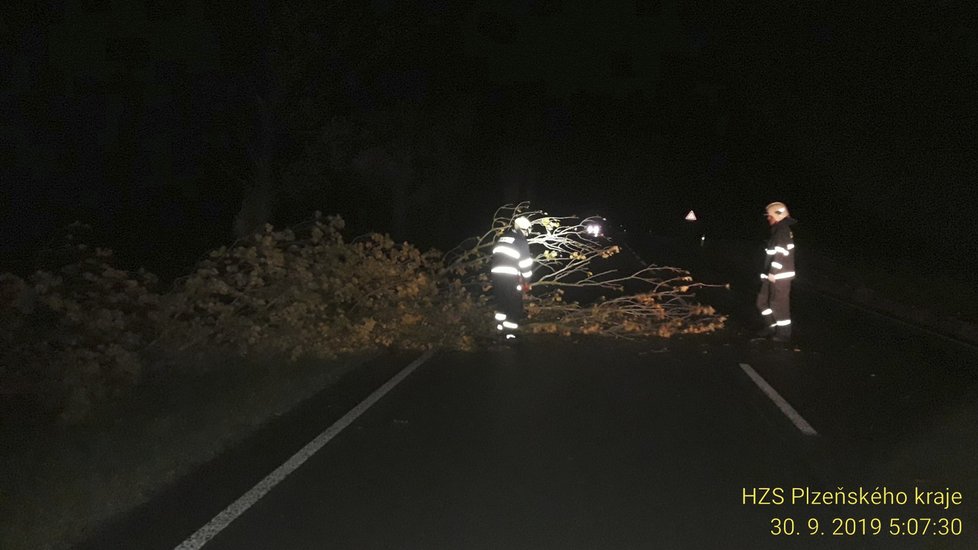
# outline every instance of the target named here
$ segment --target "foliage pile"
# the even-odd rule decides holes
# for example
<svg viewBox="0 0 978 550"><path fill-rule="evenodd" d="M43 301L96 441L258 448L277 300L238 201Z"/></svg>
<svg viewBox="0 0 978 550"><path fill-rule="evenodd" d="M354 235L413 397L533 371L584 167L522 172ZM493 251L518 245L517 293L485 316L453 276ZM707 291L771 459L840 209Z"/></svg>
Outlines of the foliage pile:
<svg viewBox="0 0 978 550"><path fill-rule="evenodd" d="M156 326L160 297L155 291L156 277L141 270L133 274L113 267L112 251L79 242L91 229L75 223L51 246L39 254L43 267L25 280L10 274L0 274L0 385L6 394L30 393L49 409L58 409L64 418L70 420L84 416L92 402L116 394L140 380L143 363L139 355Z"/></svg>
<svg viewBox="0 0 978 550"><path fill-rule="evenodd" d="M662 292L648 292L602 300L586 305L562 300L563 291L557 290L542 297L531 299L527 305L528 329L533 332L567 335L574 334L595 334L622 337L653 336L667 338L680 334L699 334L713 332L723 328L725 320L710 306L701 305L671 296L664 297Z"/></svg>
<svg viewBox="0 0 978 550"><path fill-rule="evenodd" d="M394 243L388 236L371 234L346 243L341 234L343 219L317 215L316 220L281 232L270 227L231 246L214 250L168 292L158 294L156 277L142 271L131 273L112 266L112 252L77 241L89 228L72 225L62 242L41 254L48 265L25 280L10 274L0 275L0 386L2 393L26 395L69 422L85 417L92 403L120 393L139 382L148 362L167 354L186 357L196 352L222 350L245 355L333 358L336 354L379 347L471 349L479 332L488 333L490 326L480 297L470 294L442 268L438 251L423 253L411 245Z"/></svg>
<svg viewBox="0 0 978 550"><path fill-rule="evenodd" d="M161 338L167 345L185 347L212 345L231 348L242 354L332 357L337 353L379 347L395 346L404 349L417 349L435 346L466 350L472 347L474 333L489 326L478 300L466 293L459 282L446 279L436 251L424 253L407 243L397 244L385 235L370 234L346 243L341 234L342 218L318 216L310 223L280 232L267 225L265 231L231 247L215 250L167 296L164 304L166 333Z"/></svg>

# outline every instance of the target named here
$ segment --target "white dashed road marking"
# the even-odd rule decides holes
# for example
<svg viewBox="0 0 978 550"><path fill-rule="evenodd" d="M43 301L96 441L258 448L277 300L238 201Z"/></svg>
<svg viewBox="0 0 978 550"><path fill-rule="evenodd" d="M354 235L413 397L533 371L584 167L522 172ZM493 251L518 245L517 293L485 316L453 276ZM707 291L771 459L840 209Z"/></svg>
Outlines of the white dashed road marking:
<svg viewBox="0 0 978 550"><path fill-rule="evenodd" d="M198 550L215 536L300 466L381 398L422 364L433 356L434 352L429 350L407 366L347 413L239 498L174 549L176 550Z"/></svg>
<svg viewBox="0 0 978 550"><path fill-rule="evenodd" d="M818 435L814 428L772 387L749 365L745 363L739 363L740 366L744 371L754 382L778 407L801 432L811 436Z"/></svg>

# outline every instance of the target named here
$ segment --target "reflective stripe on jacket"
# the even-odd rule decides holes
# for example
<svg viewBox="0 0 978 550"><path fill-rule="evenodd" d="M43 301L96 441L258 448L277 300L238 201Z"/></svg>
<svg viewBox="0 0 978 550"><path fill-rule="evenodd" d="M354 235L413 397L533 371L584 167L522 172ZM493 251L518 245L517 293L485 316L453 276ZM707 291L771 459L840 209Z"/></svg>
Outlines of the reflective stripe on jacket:
<svg viewBox="0 0 978 550"><path fill-rule="evenodd" d="M765 266L760 278L775 281L790 279L795 276L795 246L793 242L793 235L790 228L796 221L789 217L771 226L771 235L765 248L766 256Z"/></svg>
<svg viewBox="0 0 978 550"><path fill-rule="evenodd" d="M492 262L491 273L496 274L517 276L521 275L528 280L532 275L533 258L530 254L529 247L526 237L520 232L513 230L509 230L499 237L492 251Z"/></svg>

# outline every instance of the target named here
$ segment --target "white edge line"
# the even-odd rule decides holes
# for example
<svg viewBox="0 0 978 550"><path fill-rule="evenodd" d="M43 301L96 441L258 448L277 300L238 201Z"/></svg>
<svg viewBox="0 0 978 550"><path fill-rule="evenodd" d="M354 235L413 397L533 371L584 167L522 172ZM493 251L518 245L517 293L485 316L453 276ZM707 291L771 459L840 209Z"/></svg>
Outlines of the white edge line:
<svg viewBox="0 0 978 550"><path fill-rule="evenodd" d="M744 371L755 383L778 407L801 432L807 435L813 436L818 435L816 431L793 407L748 364L744 363L739 363L739 365Z"/></svg>
<svg viewBox="0 0 978 550"><path fill-rule="evenodd" d="M428 350L371 394L268 475L175 548L175 550L196 550L202 547L279 483L299 467L345 428L355 421L358 417L416 369L434 355L434 350Z"/></svg>

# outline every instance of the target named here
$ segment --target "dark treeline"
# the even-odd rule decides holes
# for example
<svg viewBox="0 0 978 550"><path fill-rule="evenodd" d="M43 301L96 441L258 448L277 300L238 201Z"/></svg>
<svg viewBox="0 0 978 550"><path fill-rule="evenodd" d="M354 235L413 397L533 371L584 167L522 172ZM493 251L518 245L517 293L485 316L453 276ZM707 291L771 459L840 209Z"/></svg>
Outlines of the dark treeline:
<svg viewBox="0 0 978 550"><path fill-rule="evenodd" d="M427 246L447 247L484 227L491 212L502 202L527 199L566 214L604 213L636 230L671 230L691 207L714 234L746 238L763 237L762 206L773 199L792 205L804 243L851 252L871 251L881 262L908 256L957 270L976 255L967 189L975 169L970 153L975 120L968 93L978 49L964 17L949 7L894 5L884 12L855 8L722 3L697 8L663 0L609 2L587 8L562 2L312 1L219 3L68 0L9 9L2 28L2 106L3 264L0 269L26 270L32 254L57 228L77 219L92 224L101 240L127 261L169 277L183 272L205 251L267 222L285 226L309 217L314 209L345 216L354 234L376 229Z"/></svg>

